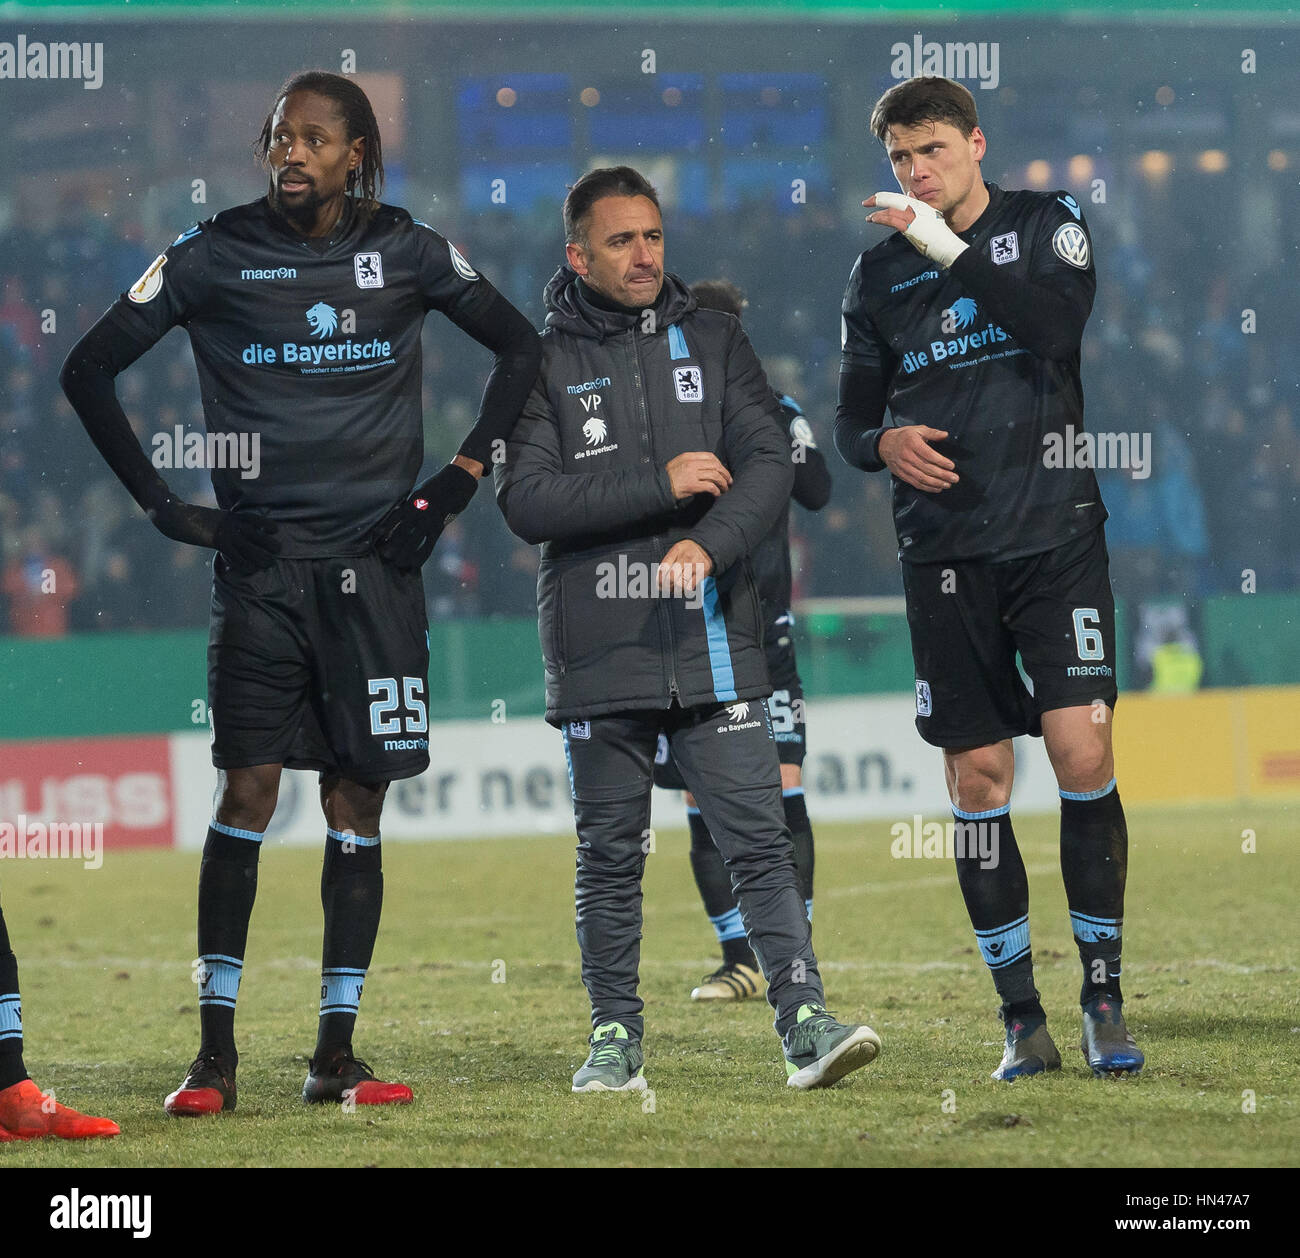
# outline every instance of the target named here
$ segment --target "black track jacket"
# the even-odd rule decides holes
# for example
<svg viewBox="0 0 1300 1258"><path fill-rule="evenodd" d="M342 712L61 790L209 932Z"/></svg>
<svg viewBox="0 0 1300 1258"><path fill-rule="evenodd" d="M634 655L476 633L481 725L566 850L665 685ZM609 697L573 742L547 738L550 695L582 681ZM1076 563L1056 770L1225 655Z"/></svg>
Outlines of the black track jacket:
<svg viewBox="0 0 1300 1258"><path fill-rule="evenodd" d="M747 557L773 526L792 493L793 469L776 398L738 320L720 312L699 310L684 284L669 273L655 307L643 312L609 312L587 301L572 270L563 266L547 287L542 371L495 474L497 497L510 529L527 542L543 544L538 584L539 631L547 681L547 718L552 724L622 710L728 703L770 694L756 585ZM713 561L713 572L694 595L655 596L654 572L671 545L685 537L697 542ZM677 503L665 467L678 453L712 451L734 476L731 488L717 499L705 493Z"/></svg>

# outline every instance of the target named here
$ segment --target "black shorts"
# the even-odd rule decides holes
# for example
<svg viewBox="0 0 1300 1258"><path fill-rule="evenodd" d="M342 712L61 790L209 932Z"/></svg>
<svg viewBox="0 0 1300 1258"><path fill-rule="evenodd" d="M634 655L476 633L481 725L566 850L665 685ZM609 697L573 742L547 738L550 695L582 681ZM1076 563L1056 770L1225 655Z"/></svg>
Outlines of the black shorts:
<svg viewBox="0 0 1300 1258"><path fill-rule="evenodd" d="M914 658L918 730L927 743L944 748L982 746L1024 734L1041 735L1042 712L1102 701L1113 709L1116 700L1114 607L1103 528L1099 528L1046 552L1009 561L901 565Z"/></svg>
<svg viewBox="0 0 1300 1258"><path fill-rule="evenodd" d="M806 753L806 726L804 696L796 665L793 644L788 637L777 638L767 630L766 650L769 675L773 685L778 687L766 701L777 746L779 763L803 766ZM662 789L677 790L687 789L669 748L667 736L660 734L654 761L654 784Z"/></svg>
<svg viewBox="0 0 1300 1258"><path fill-rule="evenodd" d="M342 559L283 559L258 572L233 571L218 553L215 559L208 671L213 763L222 770L277 762L370 783L419 775L429 766L427 688L429 645L421 574L401 572L373 555Z"/></svg>

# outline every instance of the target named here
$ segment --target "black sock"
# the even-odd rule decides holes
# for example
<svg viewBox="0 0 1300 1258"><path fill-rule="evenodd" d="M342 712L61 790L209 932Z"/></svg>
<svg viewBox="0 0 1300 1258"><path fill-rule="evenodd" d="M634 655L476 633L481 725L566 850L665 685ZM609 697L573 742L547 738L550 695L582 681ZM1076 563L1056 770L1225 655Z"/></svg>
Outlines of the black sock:
<svg viewBox="0 0 1300 1258"><path fill-rule="evenodd" d="M1102 793L1089 792L1084 796L1061 794L1060 860L1071 922L1083 969L1081 1004L1104 993L1122 1002L1120 982L1123 914L1128 844L1126 821L1114 778Z"/></svg>
<svg viewBox="0 0 1300 1258"><path fill-rule="evenodd" d="M0 909L0 1091L28 1078L23 1061L23 1040L17 962L11 947L2 911Z"/></svg>
<svg viewBox="0 0 1300 1258"><path fill-rule="evenodd" d="M690 859L697 887L722 949L723 961L726 965L744 965L758 970L758 963L748 942L741 915L723 859L698 809L688 806L687 813L691 836Z"/></svg>
<svg viewBox="0 0 1300 1258"><path fill-rule="evenodd" d="M988 966L1006 1013L1023 1016L1041 1013L1039 994L1034 985L1029 935L1027 878L1007 807L978 814L954 812L956 863L959 883L982 956Z"/></svg>
<svg viewBox="0 0 1300 1258"><path fill-rule="evenodd" d="M330 829L327 834L321 881L321 896L324 913L320 1014L314 1060L319 1062L333 1055L351 1051L351 1042L366 972L370 964L381 915L383 891L380 838L359 836Z"/></svg>
<svg viewBox="0 0 1300 1258"><path fill-rule="evenodd" d="M814 843L803 787L783 789L783 806L786 823L792 835L798 887L810 920L812 916L814 873Z"/></svg>
<svg viewBox="0 0 1300 1258"><path fill-rule="evenodd" d="M212 822L207 833L200 872L198 900L198 936L199 962L196 974L200 992L201 1052L220 1053L233 1067L237 1062L233 1028L237 993L241 979L248 928L256 895L261 835L254 832L238 830Z"/></svg>

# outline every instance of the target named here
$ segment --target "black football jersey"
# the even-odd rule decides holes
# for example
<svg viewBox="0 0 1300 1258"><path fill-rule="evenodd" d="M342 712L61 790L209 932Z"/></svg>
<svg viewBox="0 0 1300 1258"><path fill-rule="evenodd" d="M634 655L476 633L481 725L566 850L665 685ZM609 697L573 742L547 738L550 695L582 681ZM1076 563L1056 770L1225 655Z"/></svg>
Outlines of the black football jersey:
<svg viewBox="0 0 1300 1258"><path fill-rule="evenodd" d="M939 493L927 493L892 477L893 506L901 560L922 563L978 559L1011 559L1047 550L1097 526L1107 518L1092 468L1060 466L1054 433L1072 450L1071 434L1084 431L1079 350L1064 358L1036 357L989 309L975 287L926 259L898 232L860 256L853 268L844 297L842 371L874 371L883 378L892 425L927 425L950 433L934 447L954 462L960 483ZM1097 283L1090 242L1080 206L1068 192L1005 191L989 183L990 205L960 237L993 266L1064 298L1083 323L1091 309ZM961 272L965 254L953 266Z"/></svg>
<svg viewBox="0 0 1300 1258"><path fill-rule="evenodd" d="M789 536L790 500L787 500L771 530L753 549L750 559L758 591L765 628L789 613L792 589L792 575ZM796 477L792 497L808 510L819 510L830 495L829 475L823 456L817 448L813 432L798 403L792 397L774 390L780 404L780 422L789 447L793 452L796 442L800 449L795 464Z"/></svg>
<svg viewBox="0 0 1300 1258"><path fill-rule="evenodd" d="M111 318L144 350L179 324L191 338L208 432L229 436L211 473L217 501L224 509L260 511L278 522L285 557L336 557L364 553L370 532L393 504L410 491L423 459L420 332L426 312L435 308L466 330L475 328L497 293L440 234L399 207L383 205L367 217L348 201L344 219L329 242L305 240L262 200L219 213L181 234L109 311Z"/></svg>

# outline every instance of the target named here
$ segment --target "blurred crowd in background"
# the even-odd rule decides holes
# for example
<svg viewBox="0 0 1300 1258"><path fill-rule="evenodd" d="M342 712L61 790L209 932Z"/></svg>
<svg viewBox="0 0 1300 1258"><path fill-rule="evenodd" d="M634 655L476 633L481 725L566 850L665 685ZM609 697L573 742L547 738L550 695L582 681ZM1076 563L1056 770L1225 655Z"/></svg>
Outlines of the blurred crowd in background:
<svg viewBox="0 0 1300 1258"><path fill-rule="evenodd" d="M1083 343L1088 430L1151 435L1151 464L1142 477L1116 469L1100 473L1116 594L1122 598L1199 597L1239 590L1248 568L1262 590L1300 589L1300 433L1296 411L1300 364L1285 335L1252 333L1242 315L1269 269L1240 252L1207 248L1203 233L1212 216L1184 219L1170 191L1164 217L1141 217L1091 200L1087 183L1074 186L1092 230L1099 277L1098 299ZM176 220L162 239L64 195L38 212L18 207L0 230L0 631L21 635L199 627L208 621L211 555L157 535L94 450L57 386L60 363L74 341L187 223ZM797 597L898 595L900 587L887 475L864 475L842 463L831 444L838 372L839 300L854 257L884 234L841 208L850 201L840 189L792 207L758 191L723 209L666 212L667 268L687 281L726 275L746 291L746 327L774 385L799 400L831 465L835 490L825 511L790 516ZM563 258L558 208L563 186L522 206L427 205L405 200L400 179L387 196L436 226L541 328L543 286ZM485 485L468 511L446 531L425 571L430 611L435 618L533 614L537 551L510 536ZM448 460L472 422L491 357L435 314L425 325L426 460L430 469ZM118 379L118 395L146 447L153 432L204 428L188 338L178 329ZM196 503L214 504L206 471L166 471L175 493ZM1275 309L1294 315L1294 300L1275 291ZM1225 184L1207 178L1207 200Z"/></svg>

